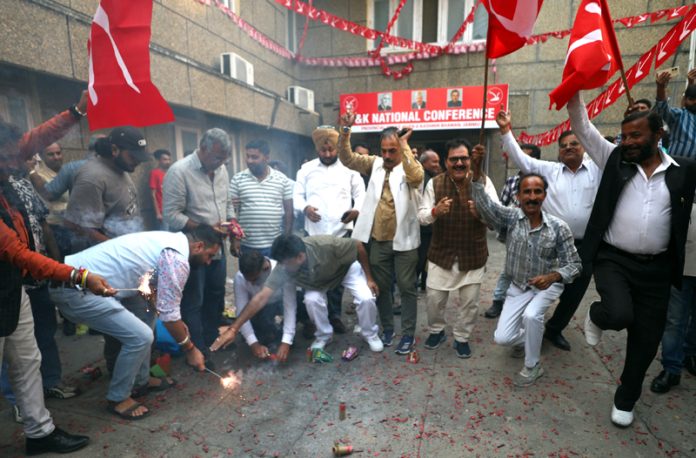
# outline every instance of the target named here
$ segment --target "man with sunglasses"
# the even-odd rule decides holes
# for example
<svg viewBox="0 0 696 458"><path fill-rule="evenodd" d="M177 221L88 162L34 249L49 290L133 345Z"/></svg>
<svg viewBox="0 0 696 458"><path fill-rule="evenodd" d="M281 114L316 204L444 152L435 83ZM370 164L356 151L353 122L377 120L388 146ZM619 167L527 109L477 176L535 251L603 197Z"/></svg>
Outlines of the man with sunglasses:
<svg viewBox="0 0 696 458"><path fill-rule="evenodd" d="M502 137L502 147L524 174L534 173L544 176L548 183L548 192L543 204L543 210L567 223L571 229L576 248L580 248L602 173L597 166L585 153L584 149L572 131L562 132L558 141L559 149L559 162L544 161L528 156L520 148L511 131L511 116L509 112L501 111L496 118ZM583 269L582 273L571 283L566 285L552 317L546 324L544 337L561 350L570 351L571 345L561 333L569 323L580 304L589 284L592 273L590 269Z"/></svg>
<svg viewBox="0 0 696 458"><path fill-rule="evenodd" d="M466 139L455 139L447 143L446 173L442 173L429 180L426 186L418 213L418 219L421 225L433 225L432 239L428 251L428 273L426 285L429 335L424 345L426 349L436 349L446 340L445 329L445 309L449 302L454 311L455 320L453 324L454 346L458 358L468 358L472 355L469 341L478 313L478 298L488 255L485 224L470 212L468 202L471 198L470 159L471 146ZM498 202L497 194L490 180L485 179L486 192L494 202ZM459 299L449 301L450 294Z"/></svg>

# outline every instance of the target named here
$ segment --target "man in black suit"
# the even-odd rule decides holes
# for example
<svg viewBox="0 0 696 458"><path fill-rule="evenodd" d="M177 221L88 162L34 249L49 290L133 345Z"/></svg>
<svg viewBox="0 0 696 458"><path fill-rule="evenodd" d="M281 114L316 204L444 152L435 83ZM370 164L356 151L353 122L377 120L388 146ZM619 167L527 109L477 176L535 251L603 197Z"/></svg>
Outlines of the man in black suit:
<svg viewBox="0 0 696 458"><path fill-rule="evenodd" d="M622 122L622 143L618 147L604 139L589 120L581 98L577 95L567 104L572 128L590 156L603 171L602 177L580 252L584 264L592 264L597 289L602 301L592 303L585 321L585 333L588 344L597 345L603 330L627 330L626 357L620 385L616 390L611 418L616 426L627 427L632 423L634 406L640 396L646 372L656 354L664 330L671 283L680 288L684 261L684 249L696 182L696 161L668 156L657 147L663 132L661 116L654 112L632 112Z"/></svg>

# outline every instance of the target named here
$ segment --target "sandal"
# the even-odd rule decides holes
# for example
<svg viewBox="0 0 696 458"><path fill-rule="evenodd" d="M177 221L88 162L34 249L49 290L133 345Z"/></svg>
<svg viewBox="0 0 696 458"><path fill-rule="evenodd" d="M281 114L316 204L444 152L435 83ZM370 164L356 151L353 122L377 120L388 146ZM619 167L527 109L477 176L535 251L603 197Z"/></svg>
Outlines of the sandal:
<svg viewBox="0 0 696 458"><path fill-rule="evenodd" d="M173 387L177 384L175 380L171 378L171 382L169 377L152 377L161 381L160 385L154 386L146 385L144 388L149 392L158 392L165 391Z"/></svg>
<svg viewBox="0 0 696 458"><path fill-rule="evenodd" d="M146 417L151 413L149 409L141 415L133 415L134 411L141 407L145 407L144 405L136 401L129 407L121 411L117 411L116 406L121 402L108 401L107 407L107 411L126 420L133 421L142 419Z"/></svg>

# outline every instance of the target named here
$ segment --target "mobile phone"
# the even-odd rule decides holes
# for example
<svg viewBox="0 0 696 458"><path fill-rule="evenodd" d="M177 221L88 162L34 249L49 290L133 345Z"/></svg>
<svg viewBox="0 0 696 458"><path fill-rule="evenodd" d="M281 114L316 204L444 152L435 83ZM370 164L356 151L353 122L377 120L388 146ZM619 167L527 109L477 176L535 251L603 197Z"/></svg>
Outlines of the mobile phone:
<svg viewBox="0 0 696 458"><path fill-rule="evenodd" d="M351 211L352 210L347 210L349 211L344 212L342 216L341 217L341 221L344 221L349 215Z"/></svg>
<svg viewBox="0 0 696 458"><path fill-rule="evenodd" d="M664 71L666 71L670 74L670 78L674 78L678 76L679 76L679 67L677 66L675 67L670 68L666 70Z"/></svg>
<svg viewBox="0 0 696 458"><path fill-rule="evenodd" d="M407 130L406 128L403 128L399 130L398 129L397 134L400 138L401 137L406 134Z"/></svg>

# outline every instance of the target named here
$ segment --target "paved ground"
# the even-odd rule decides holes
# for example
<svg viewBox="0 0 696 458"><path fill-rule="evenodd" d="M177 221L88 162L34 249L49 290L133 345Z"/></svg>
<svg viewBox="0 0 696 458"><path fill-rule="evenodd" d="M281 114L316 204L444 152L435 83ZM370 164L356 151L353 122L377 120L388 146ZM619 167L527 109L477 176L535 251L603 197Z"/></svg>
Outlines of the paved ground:
<svg viewBox="0 0 696 458"><path fill-rule="evenodd" d="M623 430L612 426L609 420L612 398L623 360L624 333L608 333L595 350L585 345L580 326L588 303L596 296L592 289L565 335L574 347L570 354L544 344L542 359L547 374L534 386L522 390L512 385L512 377L522 363L509 357L509 350L492 344L494 321L483 318L482 313L490 304L490 295L504 255L502 246L491 239L491 265L481 296L481 315L472 339L473 357L467 361L455 358L451 334L446 345L435 351L423 350L425 313L419 313L421 362L412 365L390 351L375 355L355 336L340 337L327 349L337 358L349 343L357 343L363 352L355 361L316 365L306 363L304 350L309 343L299 336L288 365L252 361L246 346L216 355L218 368L236 371L242 382L237 388L225 390L212 375L192 373L177 359L172 367L179 386L167 393L145 399L154 414L140 422L125 422L105 413L106 378L91 383L83 379L78 369L88 363L102 366L100 337L86 336L59 339L67 377L83 385L85 394L68 401L47 401L57 424L70 431L91 435L92 444L75 456L172 456L276 456L329 457L335 440L351 444L365 451L354 456L409 457L510 456L696 456L696 377L684 374L681 386L660 397L648 391L649 380L661 370L657 360L651 367L633 427ZM0 409L0 456L21 456L23 443L22 429L11 420L8 405L2 401ZM338 421L338 402L347 403L347 420ZM420 296L419 305L422 312L425 299ZM354 314L345 317L352 325Z"/></svg>

